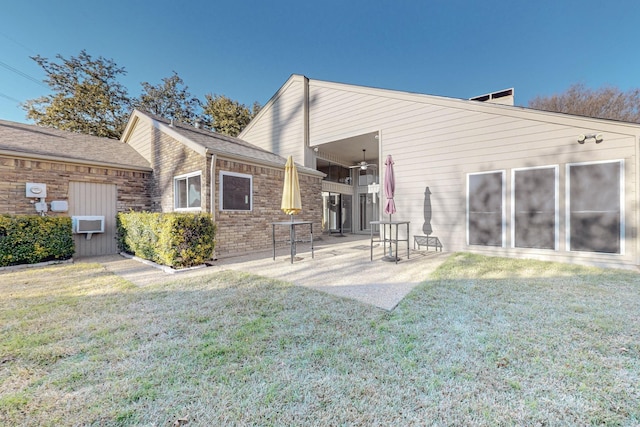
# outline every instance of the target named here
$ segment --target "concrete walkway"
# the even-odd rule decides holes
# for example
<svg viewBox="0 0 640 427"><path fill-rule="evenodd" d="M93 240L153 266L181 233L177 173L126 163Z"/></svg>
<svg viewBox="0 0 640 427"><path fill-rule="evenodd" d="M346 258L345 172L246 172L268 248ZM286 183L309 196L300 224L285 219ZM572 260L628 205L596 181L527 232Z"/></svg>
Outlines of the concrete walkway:
<svg viewBox="0 0 640 427"><path fill-rule="evenodd" d="M349 235L344 237L323 236L314 243L315 255L312 260L309 243L299 244L294 263L290 263L289 246L277 247L275 262L271 250L260 252L245 256L231 257L215 261L213 266L174 273L168 273L147 263L117 255L101 257L86 258L78 261L98 262L114 273L139 286L172 281L184 278L212 274L226 270L234 270L246 272L284 281L336 295L357 300L387 310L392 310L414 287L428 279L429 275L448 257L448 253L410 250L410 259L407 259L406 247L399 250L400 262L396 263L383 261L383 247L374 245L373 261L370 261L370 241L368 236L356 235Z"/></svg>

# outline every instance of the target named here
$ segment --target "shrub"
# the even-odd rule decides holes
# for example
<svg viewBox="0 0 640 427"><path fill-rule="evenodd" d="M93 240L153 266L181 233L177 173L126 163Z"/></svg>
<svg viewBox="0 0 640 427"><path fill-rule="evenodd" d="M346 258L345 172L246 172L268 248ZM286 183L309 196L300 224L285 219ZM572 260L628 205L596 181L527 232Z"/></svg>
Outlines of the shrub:
<svg viewBox="0 0 640 427"><path fill-rule="evenodd" d="M215 227L211 215L207 214L131 212L127 213L119 213L117 217L118 243L121 250L161 264L179 268L192 266L201 264L212 258L215 245Z"/></svg>
<svg viewBox="0 0 640 427"><path fill-rule="evenodd" d="M34 215L0 215L0 266L27 264L55 260L63 260L71 258L75 251L75 246L73 241L72 232L71 217L45 217Z"/></svg>

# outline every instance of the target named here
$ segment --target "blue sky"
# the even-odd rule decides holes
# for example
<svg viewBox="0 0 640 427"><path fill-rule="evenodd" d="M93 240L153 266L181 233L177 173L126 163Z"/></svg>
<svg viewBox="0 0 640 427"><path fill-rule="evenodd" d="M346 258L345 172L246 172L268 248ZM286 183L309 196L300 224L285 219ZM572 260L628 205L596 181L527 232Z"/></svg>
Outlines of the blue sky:
<svg viewBox="0 0 640 427"><path fill-rule="evenodd" d="M133 97L139 94L141 81L157 84L175 71L182 77L192 94L203 100L206 93L223 94L250 106L255 101L265 104L291 74L304 74L310 78L459 98L467 98L514 86L517 104L526 106L530 98L561 92L575 82L594 88L610 84L623 90L640 87L640 2L636 0L428 0L218 1L113 0L109 1L45 0L4 1L0 15L0 119L26 122L25 113L17 104L49 93L48 88L39 83L46 75L30 57L37 54L52 59L58 54L68 58L85 49L91 56L112 59L128 73L121 80Z"/></svg>

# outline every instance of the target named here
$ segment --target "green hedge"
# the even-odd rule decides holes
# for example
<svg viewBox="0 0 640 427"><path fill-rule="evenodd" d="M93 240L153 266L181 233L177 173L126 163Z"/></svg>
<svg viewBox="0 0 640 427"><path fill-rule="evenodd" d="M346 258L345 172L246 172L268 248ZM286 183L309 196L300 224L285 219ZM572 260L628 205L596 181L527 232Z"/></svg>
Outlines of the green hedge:
<svg viewBox="0 0 640 427"><path fill-rule="evenodd" d="M75 252L75 248L73 239L71 217L46 217L34 215L0 215L0 266L5 266L35 263L54 260L63 260L71 258Z"/></svg>
<svg viewBox="0 0 640 427"><path fill-rule="evenodd" d="M212 259L214 248L215 233L216 229L211 214L167 213L130 212L117 214L117 221L118 243L120 250L161 264L177 268L183 268L201 264Z"/></svg>

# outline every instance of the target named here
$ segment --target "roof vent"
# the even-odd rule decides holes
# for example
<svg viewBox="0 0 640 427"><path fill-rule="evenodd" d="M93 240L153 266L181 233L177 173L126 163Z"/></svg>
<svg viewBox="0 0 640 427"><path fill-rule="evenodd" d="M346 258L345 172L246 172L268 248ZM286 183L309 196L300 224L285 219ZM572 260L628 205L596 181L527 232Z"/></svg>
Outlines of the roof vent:
<svg viewBox="0 0 640 427"><path fill-rule="evenodd" d="M195 119L194 124L195 128L200 129L202 126L202 119L199 117Z"/></svg>
<svg viewBox="0 0 640 427"><path fill-rule="evenodd" d="M497 104L514 106L514 88L509 88L511 89L507 89L483 95L471 98L469 100L476 101L487 102Z"/></svg>

